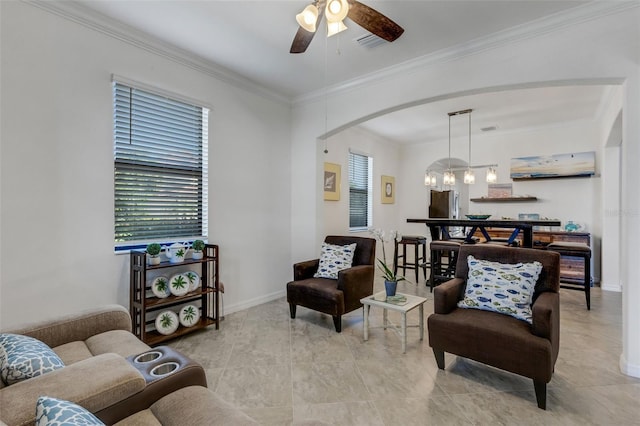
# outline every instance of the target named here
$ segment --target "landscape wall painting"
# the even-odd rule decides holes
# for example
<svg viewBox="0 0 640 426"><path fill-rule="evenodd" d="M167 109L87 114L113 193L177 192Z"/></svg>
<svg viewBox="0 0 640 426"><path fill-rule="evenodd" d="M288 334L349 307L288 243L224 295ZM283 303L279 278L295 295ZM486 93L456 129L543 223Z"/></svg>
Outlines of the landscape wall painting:
<svg viewBox="0 0 640 426"><path fill-rule="evenodd" d="M560 154L545 156L536 156L516 158L511 158L510 177L515 180L519 180L543 178L576 177L580 177L591 176L595 174L595 151L578 153Z"/></svg>

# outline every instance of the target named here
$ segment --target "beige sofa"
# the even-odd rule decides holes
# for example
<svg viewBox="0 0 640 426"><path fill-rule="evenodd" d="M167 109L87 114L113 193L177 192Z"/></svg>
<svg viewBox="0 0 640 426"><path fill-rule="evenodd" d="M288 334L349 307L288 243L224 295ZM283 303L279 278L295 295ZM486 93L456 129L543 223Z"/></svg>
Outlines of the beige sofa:
<svg viewBox="0 0 640 426"><path fill-rule="evenodd" d="M35 408L39 396L45 395L73 402L96 414L101 420L108 424L120 422L124 425L191 424L252 424L251 418L218 398L206 388L206 377L202 368L199 364L168 348L156 348L172 361L177 361L181 366L180 371L162 380L151 378L146 370L132 361L135 355L151 351L150 347L136 338L131 332L131 321L128 311L120 305L112 305L102 308L64 317L55 321L48 321L13 330L2 330L2 332L26 335L38 339L52 348L65 364L63 368L7 386L0 381L0 425L29 425L35 422Z"/></svg>

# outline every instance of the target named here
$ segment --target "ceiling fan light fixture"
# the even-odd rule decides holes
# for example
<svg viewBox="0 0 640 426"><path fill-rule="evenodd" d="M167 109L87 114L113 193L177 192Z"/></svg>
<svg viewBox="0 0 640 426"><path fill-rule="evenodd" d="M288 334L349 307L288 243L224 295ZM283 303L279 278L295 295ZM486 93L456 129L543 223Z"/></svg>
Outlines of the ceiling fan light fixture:
<svg viewBox="0 0 640 426"><path fill-rule="evenodd" d="M304 10L300 13L296 15L296 20L299 25L306 30L313 33L316 31L316 25L318 18L318 10L316 6L311 4L306 6Z"/></svg>
<svg viewBox="0 0 640 426"><path fill-rule="evenodd" d="M317 10L317 14L312 7L307 7L300 14L296 15L298 27L290 48L290 53L297 54L305 52L317 31L320 22L325 15L328 23L326 35L331 36L347 29L344 21L347 17L353 22L386 42L392 42L403 34L404 29L386 16L357 0L308 0ZM312 16L316 18L314 27L313 20Z"/></svg>
<svg viewBox="0 0 640 426"><path fill-rule="evenodd" d="M343 31L347 29L347 28L342 21L337 21L339 22L327 22L327 37L330 37Z"/></svg>
<svg viewBox="0 0 640 426"><path fill-rule="evenodd" d="M349 5L347 0L329 0L326 6L325 13L328 22L336 23L341 21L346 18L349 10Z"/></svg>

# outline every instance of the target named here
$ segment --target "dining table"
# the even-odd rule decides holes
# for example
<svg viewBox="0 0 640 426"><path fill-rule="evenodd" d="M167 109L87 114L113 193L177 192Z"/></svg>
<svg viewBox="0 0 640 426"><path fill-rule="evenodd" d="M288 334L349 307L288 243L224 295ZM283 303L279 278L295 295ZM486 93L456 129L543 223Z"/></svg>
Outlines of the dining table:
<svg viewBox="0 0 640 426"><path fill-rule="evenodd" d="M446 218L409 218L406 223L420 223L425 225L429 228L432 240L447 240L451 238L449 231L449 227L462 227L465 229L464 238L465 242L470 243L475 242L474 235L479 229L486 241L491 241L491 237L486 228L493 228L512 229L513 231L506 244L511 244L515 241L519 234L522 234L522 247L533 248L533 230L534 226L561 226L560 220L540 219L468 219Z"/></svg>

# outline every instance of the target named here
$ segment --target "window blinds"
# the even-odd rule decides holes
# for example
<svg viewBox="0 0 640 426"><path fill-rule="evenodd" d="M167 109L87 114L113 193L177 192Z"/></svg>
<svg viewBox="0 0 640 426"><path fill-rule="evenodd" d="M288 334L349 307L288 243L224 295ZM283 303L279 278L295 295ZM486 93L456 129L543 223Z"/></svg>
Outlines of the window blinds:
<svg viewBox="0 0 640 426"><path fill-rule="evenodd" d="M114 166L115 188L115 236L116 248L151 241L165 241L177 238L193 238L206 235L207 226L207 177L208 109L175 100L116 82L114 86Z"/></svg>
<svg viewBox="0 0 640 426"><path fill-rule="evenodd" d="M349 221L350 228L367 228L369 223L368 213L369 197L369 156L349 152L349 204L350 208Z"/></svg>

